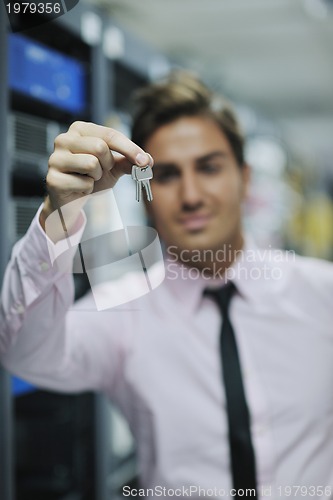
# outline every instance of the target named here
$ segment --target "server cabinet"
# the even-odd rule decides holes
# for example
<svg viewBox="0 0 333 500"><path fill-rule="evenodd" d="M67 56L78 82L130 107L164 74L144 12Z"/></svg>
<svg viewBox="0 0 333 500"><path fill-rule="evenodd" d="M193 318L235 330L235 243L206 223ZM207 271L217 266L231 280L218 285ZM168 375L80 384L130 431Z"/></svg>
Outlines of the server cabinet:
<svg viewBox="0 0 333 500"><path fill-rule="evenodd" d="M9 239L11 246L25 233L45 195L45 180L48 158L52 152L54 138L75 120L92 120L92 91L91 84L92 48L75 32L59 20L20 32L7 34L7 49L9 96L9 105L7 121L7 146L9 162L8 181L10 186L9 211ZM75 395L62 395L40 390L13 378L12 388L13 398L14 455L15 459L14 480L17 500L59 499L74 500L89 500L95 498L96 480L94 463L96 458L95 439L95 396L91 394Z"/></svg>

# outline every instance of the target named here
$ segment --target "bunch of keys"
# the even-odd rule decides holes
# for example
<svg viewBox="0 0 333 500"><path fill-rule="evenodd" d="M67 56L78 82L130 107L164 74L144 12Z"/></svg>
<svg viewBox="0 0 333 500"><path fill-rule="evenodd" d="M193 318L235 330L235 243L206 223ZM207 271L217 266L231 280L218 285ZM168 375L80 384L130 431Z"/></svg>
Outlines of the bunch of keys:
<svg viewBox="0 0 333 500"><path fill-rule="evenodd" d="M152 201L153 197L149 180L153 178L153 174L151 166L149 165L142 167L133 164L131 174L132 178L136 183L136 199L139 203L141 200L143 186L145 190L148 201Z"/></svg>

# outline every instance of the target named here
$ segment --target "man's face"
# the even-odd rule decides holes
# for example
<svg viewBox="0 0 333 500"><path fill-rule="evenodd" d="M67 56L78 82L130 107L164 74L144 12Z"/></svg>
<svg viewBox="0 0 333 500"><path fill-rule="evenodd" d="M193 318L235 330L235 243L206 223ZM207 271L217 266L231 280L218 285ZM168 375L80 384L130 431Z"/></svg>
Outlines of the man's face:
<svg viewBox="0 0 333 500"><path fill-rule="evenodd" d="M237 249L242 245L241 224L241 205L244 198L248 181L248 168L245 164L243 169L238 165L227 138L213 120L205 117L197 116L193 117L183 117L159 128L146 140L145 149L154 157L154 177L151 183L154 199L147 207L157 230L167 246L176 246L179 252L185 249L190 251L208 249L217 250L228 244Z"/></svg>

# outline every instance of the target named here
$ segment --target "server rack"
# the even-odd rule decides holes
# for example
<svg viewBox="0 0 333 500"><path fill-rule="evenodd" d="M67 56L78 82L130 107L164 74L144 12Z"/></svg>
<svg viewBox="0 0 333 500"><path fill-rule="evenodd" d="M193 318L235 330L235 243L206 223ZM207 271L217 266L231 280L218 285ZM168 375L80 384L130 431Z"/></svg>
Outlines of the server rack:
<svg viewBox="0 0 333 500"><path fill-rule="evenodd" d="M6 500L14 500L13 478L12 415L12 401L9 375L0 367L0 470L2 471L0 477L0 497ZM8 174L9 168L7 149L7 123L8 101L8 90L5 84L0 86L0 192L0 225L2 234L0 240L0 278L2 279L8 259L9 249L7 233L7 229L9 198L9 178ZM5 82L7 78L7 21L3 8L0 12L0 73Z"/></svg>
<svg viewBox="0 0 333 500"><path fill-rule="evenodd" d="M1 427L3 433L2 454L1 497L5 500L14 500L14 486L16 486L16 500L45 499L87 500L94 498L105 498L101 493L94 467L99 451L95 446L95 429L96 409L95 396L91 394L70 396L54 394L37 390L12 398L10 378L2 372L1 379L3 387L1 408L6 420ZM9 249L8 240L12 244L23 235L44 195L44 179L47 167L47 159L53 148L53 138L75 119L92 120L92 84L97 85L96 81L87 83L87 105L81 113L74 113L69 108L56 106L44 99L39 100L13 89L3 98L1 107L2 139L7 148L3 147L1 152L6 152L1 171L4 178L0 189L8 191L0 198L3 204L2 217L2 229L9 233L2 239L1 258L4 267L8 259ZM68 52L90 68L93 56L91 48L80 39L79 28L72 28L61 20L13 35L3 22L1 35L7 43L0 43L3 52L2 62L11 75L10 61L7 56L13 42L29 44L31 51L50 50L50 57L66 58ZM8 232L8 215L11 222L12 232ZM14 437L10 432L14 426Z"/></svg>
<svg viewBox="0 0 333 500"><path fill-rule="evenodd" d="M68 423L81 411L86 413L86 420L78 431L84 434L89 426L91 432L88 450L81 446L81 454L89 454L93 459L87 464L91 471L91 481L84 494L81 488L70 491L68 471L65 464L61 463L61 455L55 466L55 473L53 478L54 492L46 497L70 500L108 500L118 497L121 485L135 480L136 472L135 450L129 438L127 448L119 453L114 444L114 424L120 420L112 406L101 395L69 396L54 396L47 393L31 393L14 401L11 395L10 380L7 374L0 372L0 409L2 420L1 430L0 465L5 474L0 474L0 495L3 500L14 500L14 469L16 474L25 467L25 457L20 448L23 443L26 455L33 445L33 439L39 433L33 421L41 417L34 412L39 398L44 398L52 411ZM8 96L3 88L0 102L1 130L1 165L1 227L6 229L9 214L12 221L12 230L6 238L1 238L0 257L2 271L8 260L9 250L8 239L12 243L24 233L43 196L43 178L53 138L69 123L71 116L53 110L40 104L39 111L17 94L12 96L11 107L8 106ZM79 5L64 16L48 25L40 26L33 31L38 40L54 48L55 29L62 33L63 41L75 37L90 54L90 95L89 112L80 118L104 124L110 113L116 112L127 121L129 119L126 97L127 90L131 90L151 79L150 64L159 58L159 54L123 30L125 52L118 58L112 58L105 49L104 33L115 24L107 19L102 11ZM100 24L100 32L94 39L86 40L82 28L82 19L86 14L94 16ZM9 32L6 20L1 18L1 63L3 76L7 67L7 55L6 44ZM25 475L25 488L30 490L34 500L38 500L36 469L30 468ZM29 130L40 139L38 149L22 143L22 130ZM31 175L22 176L22 168L30 157L31 167L38 178L38 182L31 182ZM23 412L30 417L30 434L27 438L22 420L17 416ZM13 449L14 442L19 453L15 460L16 467L14 468ZM52 461L45 454L45 462L38 467L50 465ZM78 287L80 295L85 288L84 278ZM16 416L14 428L15 440L12 435L13 412ZM15 500L26 500L21 490ZM9 155L5 152L9 136ZM42 486L38 493L46 498ZM76 432L72 427L72 435Z"/></svg>

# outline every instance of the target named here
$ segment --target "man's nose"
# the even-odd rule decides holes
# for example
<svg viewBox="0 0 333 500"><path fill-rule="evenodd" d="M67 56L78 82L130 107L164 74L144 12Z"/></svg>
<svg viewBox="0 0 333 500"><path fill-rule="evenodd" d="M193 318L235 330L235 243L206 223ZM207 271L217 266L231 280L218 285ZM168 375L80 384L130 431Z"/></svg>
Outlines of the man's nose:
<svg viewBox="0 0 333 500"><path fill-rule="evenodd" d="M202 187L200 183L200 179L194 174L189 172L190 173L183 174L181 181L180 189L181 193L180 192L182 204L189 207L197 206L202 200Z"/></svg>

